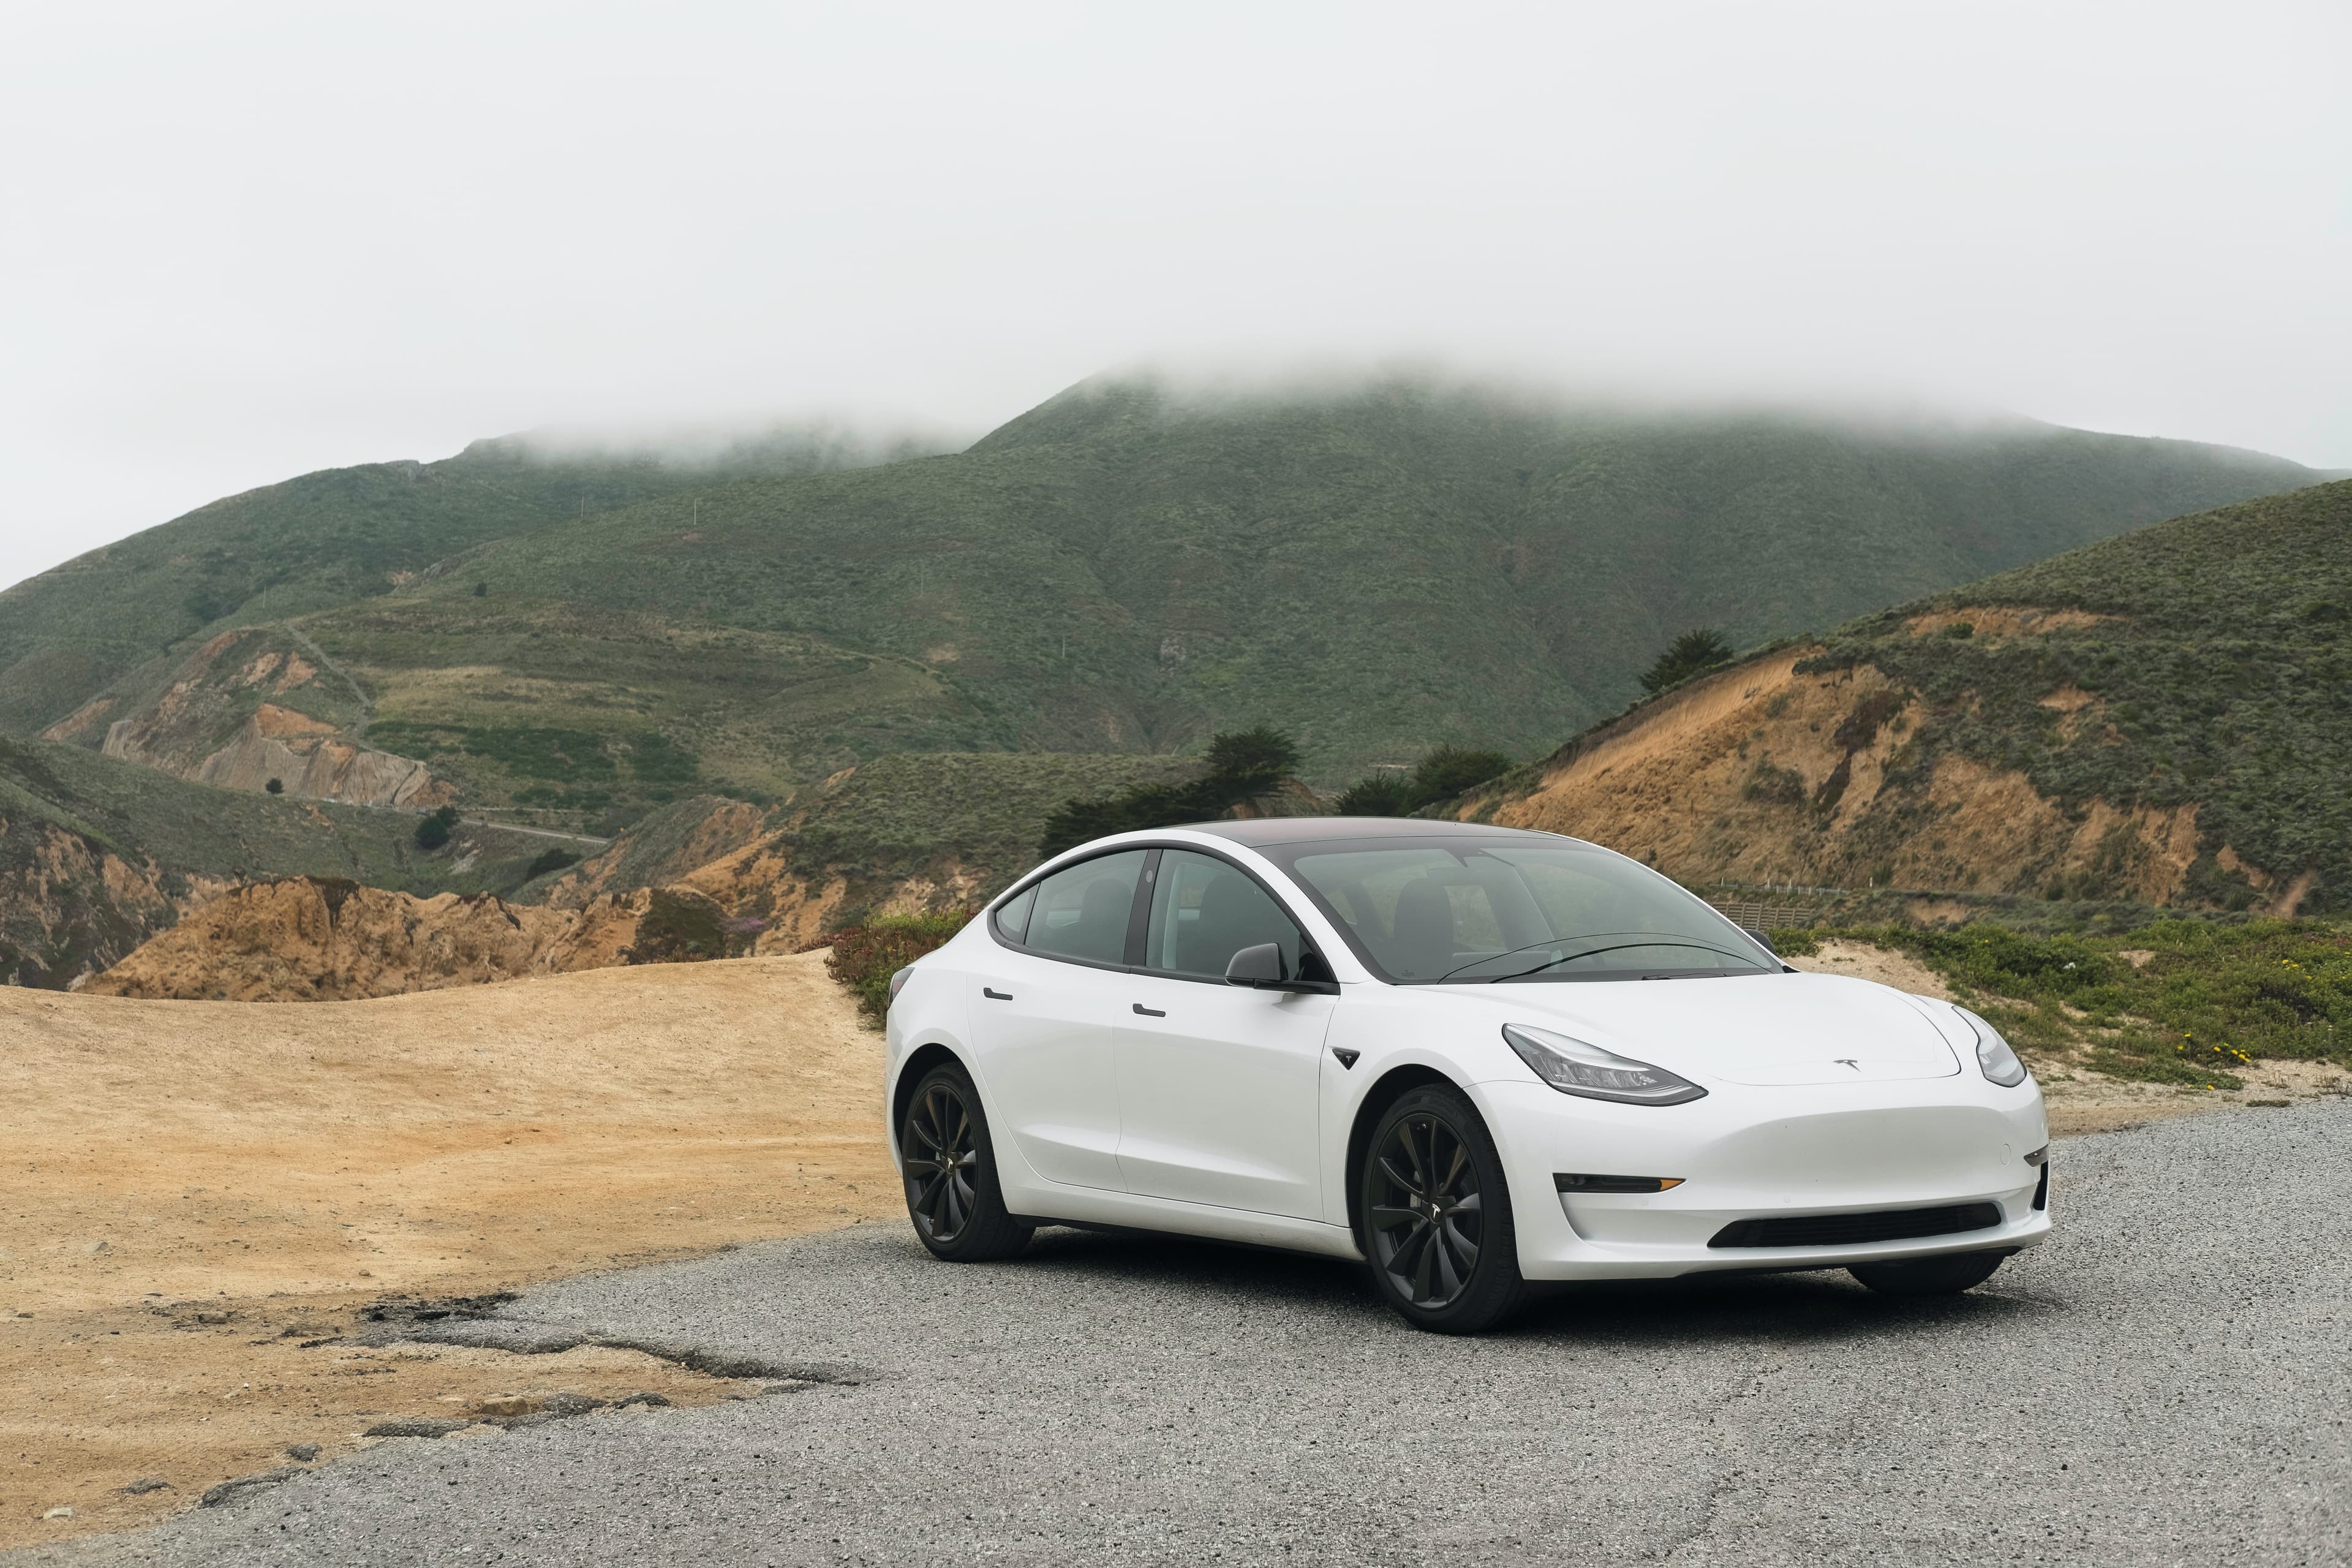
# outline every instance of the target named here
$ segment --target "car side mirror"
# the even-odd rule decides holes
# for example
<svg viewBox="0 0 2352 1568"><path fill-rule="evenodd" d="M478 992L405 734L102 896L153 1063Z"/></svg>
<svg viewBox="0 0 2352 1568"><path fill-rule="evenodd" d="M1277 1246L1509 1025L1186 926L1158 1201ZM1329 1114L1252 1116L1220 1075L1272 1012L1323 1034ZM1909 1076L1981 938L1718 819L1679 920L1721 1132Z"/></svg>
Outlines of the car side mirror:
<svg viewBox="0 0 2352 1568"><path fill-rule="evenodd" d="M1253 988L1316 994L1338 994L1340 989L1327 965L1311 949L1302 953L1301 973L1294 977L1285 975L1281 947L1276 943L1263 943L1237 951L1230 960L1224 975L1229 984Z"/></svg>
<svg viewBox="0 0 2352 1568"><path fill-rule="evenodd" d="M1262 989L1281 988L1285 981L1281 951L1278 944L1269 942L1241 949L1233 955L1224 973L1229 984Z"/></svg>

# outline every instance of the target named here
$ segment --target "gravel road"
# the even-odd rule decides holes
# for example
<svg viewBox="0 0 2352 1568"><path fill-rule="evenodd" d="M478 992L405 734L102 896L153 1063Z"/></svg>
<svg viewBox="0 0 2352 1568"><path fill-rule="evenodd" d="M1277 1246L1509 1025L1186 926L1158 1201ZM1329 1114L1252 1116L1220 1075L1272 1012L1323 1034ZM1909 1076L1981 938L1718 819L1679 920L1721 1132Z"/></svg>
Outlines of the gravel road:
<svg viewBox="0 0 2352 1568"><path fill-rule="evenodd" d="M875 1226L551 1287L468 1332L520 1348L595 1332L719 1362L740 1357L801 1386L709 1409L610 1412L480 1439L394 1441L145 1534L12 1554L17 1564L1052 1563L2342 1563L2352 1558L2352 1104L2184 1119L2058 1146L2056 1237L1965 1299L1921 1305L1870 1297L1840 1273L1591 1289L1550 1301L1507 1335L1466 1342L1416 1334L1391 1319L1349 1268L1315 1260L1055 1231L1013 1265L956 1268L929 1262L900 1226Z"/></svg>

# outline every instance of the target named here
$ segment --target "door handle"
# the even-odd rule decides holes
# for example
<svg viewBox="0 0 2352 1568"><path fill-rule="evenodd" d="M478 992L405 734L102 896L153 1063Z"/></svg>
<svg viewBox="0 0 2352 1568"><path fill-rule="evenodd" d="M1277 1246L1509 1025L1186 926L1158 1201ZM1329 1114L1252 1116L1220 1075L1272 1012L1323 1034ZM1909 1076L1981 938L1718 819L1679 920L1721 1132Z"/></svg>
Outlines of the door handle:
<svg viewBox="0 0 2352 1568"><path fill-rule="evenodd" d="M983 984L983 996L989 999L999 1000L1013 1000L1011 994L999 992Z"/></svg>
<svg viewBox="0 0 2352 1568"><path fill-rule="evenodd" d="M1137 1015L1154 1017L1163 1017L1167 1016L1165 1010L1151 1009L1139 1003L1132 1005L1132 1011Z"/></svg>

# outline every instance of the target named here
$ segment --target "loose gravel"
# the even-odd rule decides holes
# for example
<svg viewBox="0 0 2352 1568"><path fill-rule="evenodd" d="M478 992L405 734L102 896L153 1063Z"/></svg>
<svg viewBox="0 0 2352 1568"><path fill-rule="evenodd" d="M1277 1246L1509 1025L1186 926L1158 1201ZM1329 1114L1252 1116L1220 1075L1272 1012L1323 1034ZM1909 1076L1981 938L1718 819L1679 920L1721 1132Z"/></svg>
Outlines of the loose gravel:
<svg viewBox="0 0 2352 1568"><path fill-rule="evenodd" d="M1388 1315L1358 1271L1329 1262L1158 1241L1048 1232L1021 1261L965 1268L932 1263L899 1227L874 1226L746 1248L697 1262L572 1279L493 1310L506 1343L625 1342L787 1374L767 1395L695 1410L626 1406L472 1439L394 1440L131 1536L26 1550L7 1564L793 1563L2339 1563L2352 1559L2352 1105L2321 1104L2180 1121L2062 1142L2054 1179L2058 1235L1966 1298L1921 1303L1874 1297L1839 1273L1586 1288L1547 1301L1512 1332L1469 1342L1416 1334Z"/></svg>

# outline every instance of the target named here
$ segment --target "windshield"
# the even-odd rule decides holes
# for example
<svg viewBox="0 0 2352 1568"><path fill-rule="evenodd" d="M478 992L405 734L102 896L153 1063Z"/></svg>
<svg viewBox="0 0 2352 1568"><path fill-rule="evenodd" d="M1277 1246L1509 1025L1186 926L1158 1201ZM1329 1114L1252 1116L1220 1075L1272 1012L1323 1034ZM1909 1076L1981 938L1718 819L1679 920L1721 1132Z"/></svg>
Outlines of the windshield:
<svg viewBox="0 0 2352 1568"><path fill-rule="evenodd" d="M1499 837L1490 840L1451 838L1340 850L1308 845L1276 855L1349 937L1360 958L1385 978L1401 983L1545 982L1711 976L1775 973L1779 966L1728 920L1668 879L1620 856L1591 847Z"/></svg>

